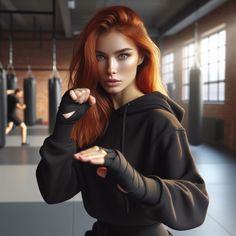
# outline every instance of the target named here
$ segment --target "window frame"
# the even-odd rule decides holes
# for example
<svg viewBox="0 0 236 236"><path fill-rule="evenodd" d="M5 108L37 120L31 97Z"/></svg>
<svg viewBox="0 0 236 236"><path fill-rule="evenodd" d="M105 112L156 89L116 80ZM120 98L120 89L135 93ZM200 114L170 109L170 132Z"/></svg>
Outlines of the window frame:
<svg viewBox="0 0 236 236"><path fill-rule="evenodd" d="M193 39L189 40L190 41L185 42L182 48L182 93L181 97L183 102L187 103L189 100L189 89L190 83L189 78L190 70L194 64L195 54L195 43ZM187 57L185 52L187 47L188 47L187 51L191 45L192 47L193 53L189 55L188 53ZM190 57L192 59L192 63L190 59ZM185 77L187 74L187 78ZM187 87L187 89L184 88ZM187 63L187 67L186 65Z"/></svg>
<svg viewBox="0 0 236 236"><path fill-rule="evenodd" d="M202 76L203 102L206 104L224 104L225 102L226 92L225 88L226 76L226 43L227 33L226 29L225 24L223 24L201 35L200 44L200 57L202 72ZM203 47L202 45L204 40L206 40L210 41L210 38L216 36L217 36L217 43L216 47L210 46L212 47L207 46L207 52L203 51ZM209 70L214 66L212 65L216 65L217 70L216 74L217 78L213 80L211 78L211 74L213 70ZM216 99L211 98L211 90L209 89L216 85ZM220 40L220 34L223 33L224 35L224 42L223 44L219 42ZM209 56L217 52L217 56L215 61ZM219 53L223 48L224 55L223 57L219 57ZM220 86L223 86L223 96L220 95ZM207 58L207 59L206 64L203 59L204 57ZM205 72L207 75L207 79L205 79ZM223 73L219 72L221 71L223 67ZM223 61L224 65L222 66L221 62L222 63ZM207 96L205 97L205 93L207 93ZM207 89L207 92L205 92L205 89Z"/></svg>
<svg viewBox="0 0 236 236"><path fill-rule="evenodd" d="M162 76L162 81L166 87L168 83L172 83L175 84L174 75L174 65L175 55L173 50L170 51L166 52L162 57L162 65L161 63L162 67L160 68L162 68L161 72ZM165 62L163 61L168 59L165 57L170 57L171 55L171 61L170 59L167 63ZM166 75L170 75L170 78L172 79L166 79ZM169 66L169 70L167 69Z"/></svg>

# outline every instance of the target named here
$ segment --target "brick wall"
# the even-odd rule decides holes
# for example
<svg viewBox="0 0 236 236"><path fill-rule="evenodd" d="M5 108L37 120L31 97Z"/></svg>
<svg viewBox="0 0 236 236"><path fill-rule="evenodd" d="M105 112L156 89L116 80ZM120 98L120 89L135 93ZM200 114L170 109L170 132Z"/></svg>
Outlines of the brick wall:
<svg viewBox="0 0 236 236"><path fill-rule="evenodd" d="M203 111L204 117L209 117L220 118L224 120L224 139L222 145L229 149L236 150L236 80L235 82L236 74L236 13L236 1L229 1L198 21L198 33L200 35L222 24L226 24L226 72L225 104L204 104ZM169 51L173 50L175 56L174 73L174 77L177 87L177 101L185 108L186 112L185 118L183 124L187 130L188 115L188 105L181 100L182 70L182 50L184 43L194 38L194 26L192 25L175 35L164 38L161 44L161 50L163 54Z"/></svg>
<svg viewBox="0 0 236 236"><path fill-rule="evenodd" d="M218 117L223 119L225 123L224 146L231 149L236 149L236 108L235 104L236 98L236 84L235 80L236 76L236 15L236 1L230 1L212 12L198 21L199 35L223 23L226 24L226 38L227 42L226 53L226 99L224 105L204 104L204 116L209 117ZM13 62L19 82L19 87L22 87L22 82L26 75L27 71L27 67L30 63L34 75L37 79L37 118L42 118L46 124L48 121L48 81L52 72L52 45L51 34L42 34L41 37L33 35L32 33L16 33L13 34L13 45L14 55ZM163 54L168 51L173 50L175 54L174 77L176 82L177 96L176 100L185 108L186 112L185 118L183 124L187 130L188 112L188 106L181 101L182 67L182 47L185 42L193 38L194 34L194 27L192 25L175 35L164 39L161 44L161 50ZM61 37L57 41L57 67L62 78L63 90L66 90L66 81L68 77L68 68L71 56L73 45L73 40L69 40ZM8 33L1 33L0 50L0 60L3 64L5 68L8 64L8 50L9 46Z"/></svg>
<svg viewBox="0 0 236 236"><path fill-rule="evenodd" d="M18 81L18 87L23 88L23 80L27 75L27 68L30 64L32 69L33 74L36 79L36 115L37 119L41 118L45 124L48 122L48 80L52 74L52 40L50 34L43 34L40 38L34 39L34 36L30 33L13 33L13 63ZM62 80L62 88L63 92L66 89L69 72L68 70L72 52L73 46L74 41L60 37L60 38L56 40L57 52L57 66L60 76ZM8 64L9 58L9 39L8 41L9 33L2 33L2 39L0 42L0 60L6 70ZM22 118L22 112L19 112L19 114Z"/></svg>

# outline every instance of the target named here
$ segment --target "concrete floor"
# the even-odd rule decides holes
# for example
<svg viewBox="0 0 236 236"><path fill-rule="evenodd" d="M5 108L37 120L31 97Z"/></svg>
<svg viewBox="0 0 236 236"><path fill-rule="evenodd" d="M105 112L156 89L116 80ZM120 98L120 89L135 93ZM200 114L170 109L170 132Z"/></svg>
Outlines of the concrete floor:
<svg viewBox="0 0 236 236"><path fill-rule="evenodd" d="M0 236L7 236L66 236L70 235L75 236L83 236L85 231L91 228L91 224L96 220L88 216L84 209L80 194L69 201L55 205L48 205L44 203L37 186L35 175L36 167L40 159L39 152L39 148L45 138L48 134L47 127L42 126L29 127L28 143L30 143L30 147L20 147L20 131L17 127L7 138L6 147L0 150ZM195 229L187 231L175 231L170 229L174 236L236 236L236 226L235 222L236 216L236 155L213 149L212 147L205 145L201 145L196 147L190 147L199 170L206 182L210 199L210 203L207 217L203 225Z"/></svg>

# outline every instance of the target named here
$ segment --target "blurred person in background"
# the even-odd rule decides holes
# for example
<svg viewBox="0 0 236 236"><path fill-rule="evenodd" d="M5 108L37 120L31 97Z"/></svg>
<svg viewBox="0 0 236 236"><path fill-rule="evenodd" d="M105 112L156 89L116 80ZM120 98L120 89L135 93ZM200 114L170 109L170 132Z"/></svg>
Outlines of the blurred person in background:
<svg viewBox="0 0 236 236"><path fill-rule="evenodd" d="M22 110L26 109L26 105L21 103L20 100L21 99L23 98L23 90L18 88L19 89L14 90L14 93L12 90L7 92L7 121L6 134L10 134L8 133L13 129L14 125L17 126L19 126L21 130L21 144L22 146L26 146L30 145L26 142L27 134L27 127L25 123L18 117L17 113L17 109Z"/></svg>

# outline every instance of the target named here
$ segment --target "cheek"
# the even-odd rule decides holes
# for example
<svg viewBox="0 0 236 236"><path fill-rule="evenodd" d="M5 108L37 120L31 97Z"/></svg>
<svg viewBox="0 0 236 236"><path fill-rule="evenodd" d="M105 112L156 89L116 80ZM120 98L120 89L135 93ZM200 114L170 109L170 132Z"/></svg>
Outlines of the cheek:
<svg viewBox="0 0 236 236"><path fill-rule="evenodd" d="M136 73L137 67L137 59L135 58L131 58L129 59L120 65L120 70L124 72L126 72L130 74L134 73L135 71Z"/></svg>
<svg viewBox="0 0 236 236"><path fill-rule="evenodd" d="M102 75L104 72L104 67L103 63L98 63L97 68L99 75Z"/></svg>

